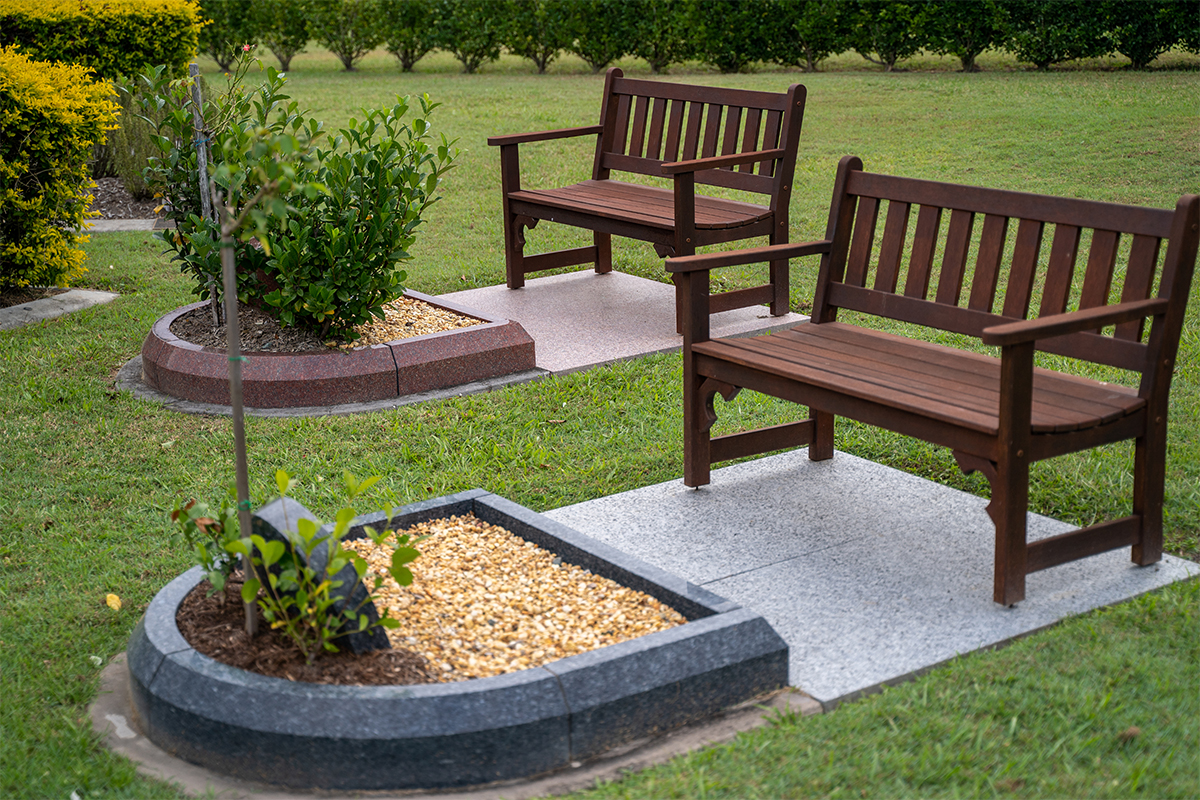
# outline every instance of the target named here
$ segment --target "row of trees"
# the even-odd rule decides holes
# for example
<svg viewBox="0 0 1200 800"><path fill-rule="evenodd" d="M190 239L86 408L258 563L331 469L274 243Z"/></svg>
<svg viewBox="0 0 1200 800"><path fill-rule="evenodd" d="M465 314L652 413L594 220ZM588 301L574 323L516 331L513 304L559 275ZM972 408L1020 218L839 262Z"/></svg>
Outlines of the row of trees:
<svg viewBox="0 0 1200 800"><path fill-rule="evenodd" d="M990 49L1005 49L1041 70L1068 60L1121 54L1138 70L1175 45L1200 53L1200 4L1195 0L758 0L248 0L200 0L203 15L212 21L201 32L201 48L227 70L240 46L257 42L272 50L286 71L293 57L313 41L337 55L348 71L376 47L385 46L408 72L425 54L438 49L452 52L469 74L498 57L503 49L530 60L540 74L565 51L576 54L596 71L629 54L645 59L656 73L687 60L698 60L726 72L739 72L758 62L773 62L814 72L822 59L851 50L890 71L902 60L924 50L958 57L964 71L977 71L976 57Z"/></svg>

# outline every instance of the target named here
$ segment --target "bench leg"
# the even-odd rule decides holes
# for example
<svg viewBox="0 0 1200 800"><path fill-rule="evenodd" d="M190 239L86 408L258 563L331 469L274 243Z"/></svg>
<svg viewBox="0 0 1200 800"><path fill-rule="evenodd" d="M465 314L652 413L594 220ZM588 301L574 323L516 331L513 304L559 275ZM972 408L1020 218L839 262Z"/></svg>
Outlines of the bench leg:
<svg viewBox="0 0 1200 800"><path fill-rule="evenodd" d="M505 212L505 231L506 286L510 289L519 289L525 285L524 252L525 240L524 231L527 226L531 228L537 224L537 220Z"/></svg>
<svg viewBox="0 0 1200 800"><path fill-rule="evenodd" d="M711 449L710 427L707 422L701 388L704 378L696 374L689 364L685 363L684 394L684 485L695 488L710 483Z"/></svg>
<svg viewBox="0 0 1200 800"><path fill-rule="evenodd" d="M955 450L954 455L964 475L979 471L988 479L993 496L986 509L995 526L994 601L1005 606L1010 606L1024 599L1027 568L1027 520L1029 464L1024 456L1009 455L995 462Z"/></svg>
<svg viewBox="0 0 1200 800"><path fill-rule="evenodd" d="M830 413L819 411L814 408L810 408L810 417L813 422L813 431L812 440L808 447L808 456L810 461L819 461L831 459L834 454L834 442L835 416Z"/></svg>
<svg viewBox="0 0 1200 800"><path fill-rule="evenodd" d="M1162 525L1165 473L1165 423L1151 423L1152 429L1147 435L1136 440L1135 450L1133 512L1140 520L1139 540L1133 545L1131 556L1134 563L1144 566L1160 561L1162 554Z"/></svg>
<svg viewBox="0 0 1200 800"><path fill-rule="evenodd" d="M772 288L772 299L769 305L770 315L775 316L782 316L790 312L790 279L789 260L782 260L769 262L769 277ZM782 229L782 233L769 236L769 244L774 245L787 243L788 239L786 224Z"/></svg>
<svg viewBox="0 0 1200 800"><path fill-rule="evenodd" d="M595 266L595 273L600 274L606 274L612 272L611 234L594 232L593 236L596 255Z"/></svg>

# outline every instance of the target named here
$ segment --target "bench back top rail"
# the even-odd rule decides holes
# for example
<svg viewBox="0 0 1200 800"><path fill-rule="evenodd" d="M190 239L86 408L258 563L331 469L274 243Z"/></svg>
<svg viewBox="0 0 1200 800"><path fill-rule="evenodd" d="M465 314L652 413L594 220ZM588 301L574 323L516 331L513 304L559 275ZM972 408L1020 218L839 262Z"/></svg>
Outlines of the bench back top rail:
<svg viewBox="0 0 1200 800"><path fill-rule="evenodd" d="M822 262L813 321L832 321L840 308L978 337L985 328L1008 322L1157 297L1170 299L1167 310L1156 317L1148 339L1141 319L1098 330L1037 341L1037 349L1146 374L1158 357L1173 359L1180 333L1197 249L1196 196L1184 196L1174 211L967 186L863 172L860 159L846 156L839 166L826 236L833 244Z"/></svg>
<svg viewBox="0 0 1200 800"><path fill-rule="evenodd" d="M791 182L806 95L803 85L795 84L782 93L721 88L624 78L620 68L611 68L607 72L593 176L596 180L608 179L610 169L662 178L664 163L762 151L782 150L756 162L696 172L695 182L763 194L777 194L779 185Z"/></svg>

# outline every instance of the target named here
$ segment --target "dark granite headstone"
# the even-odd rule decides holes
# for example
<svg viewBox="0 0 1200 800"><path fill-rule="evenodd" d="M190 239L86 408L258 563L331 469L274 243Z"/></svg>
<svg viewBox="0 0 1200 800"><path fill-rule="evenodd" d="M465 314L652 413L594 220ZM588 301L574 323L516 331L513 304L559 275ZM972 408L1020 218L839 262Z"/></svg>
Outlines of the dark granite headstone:
<svg viewBox="0 0 1200 800"><path fill-rule="evenodd" d="M301 504L287 497L273 501L253 514L251 522L252 533L260 535L267 541L279 541L290 547L290 543L285 531L295 533L300 518L320 522ZM353 565L348 564L330 579L341 582L341 586L331 590L336 600L334 608L340 611L346 608L357 608L373 625L380 619L374 603L370 601L367 589L358 579ZM332 641L335 646L358 653L391 648L384 628L376 626L358 632L356 623L352 632L343 633ZM324 576L331 542L327 540L315 547L309 558L297 548L296 553L301 562ZM266 585L267 577L257 566L258 578ZM348 623L342 630L349 631L353 627ZM355 588L346 597L350 586Z"/></svg>

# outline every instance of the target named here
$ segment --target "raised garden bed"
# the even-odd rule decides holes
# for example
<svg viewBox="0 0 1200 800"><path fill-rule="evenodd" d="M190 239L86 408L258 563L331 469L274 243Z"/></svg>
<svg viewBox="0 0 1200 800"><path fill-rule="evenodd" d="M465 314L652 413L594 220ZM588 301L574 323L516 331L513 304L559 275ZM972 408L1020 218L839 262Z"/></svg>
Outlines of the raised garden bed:
<svg viewBox="0 0 1200 800"><path fill-rule="evenodd" d="M517 672L466 681L405 686L327 686L266 677L221 664L196 652L182 637L174 621L180 602L201 580L199 567L185 573L158 593L131 637L128 652L134 719L144 734L160 748L194 763L247 780L296 788L339 790L391 790L459 787L527 777L593 758L617 746L681 726L787 684L787 646L761 616L491 493L475 490L406 506L392 521L399 528L427 520L471 513L561 556L563 560L653 596L686 616L687 624ZM381 523L382 514L357 518L351 536L364 525Z"/></svg>
<svg viewBox="0 0 1200 800"><path fill-rule="evenodd" d="M304 353L250 353L243 365L243 398L247 408L291 408L379 401L535 369L534 343L518 322L490 317L482 312L409 290L406 295L442 308L482 320L484 324L355 349ZM158 319L142 345L142 377L147 386L175 398L196 402L229 405L228 362L225 350L197 345L174 336L170 327L176 319L206 304L198 303L178 309Z"/></svg>

